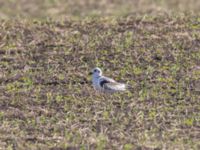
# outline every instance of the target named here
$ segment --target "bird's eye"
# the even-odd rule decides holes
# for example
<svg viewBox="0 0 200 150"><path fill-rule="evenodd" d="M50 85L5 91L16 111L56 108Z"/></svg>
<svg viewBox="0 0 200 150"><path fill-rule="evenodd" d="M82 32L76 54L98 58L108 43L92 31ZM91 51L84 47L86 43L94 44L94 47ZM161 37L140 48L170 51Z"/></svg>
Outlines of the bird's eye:
<svg viewBox="0 0 200 150"><path fill-rule="evenodd" d="M96 73L100 73L100 71L96 69L92 72Z"/></svg>

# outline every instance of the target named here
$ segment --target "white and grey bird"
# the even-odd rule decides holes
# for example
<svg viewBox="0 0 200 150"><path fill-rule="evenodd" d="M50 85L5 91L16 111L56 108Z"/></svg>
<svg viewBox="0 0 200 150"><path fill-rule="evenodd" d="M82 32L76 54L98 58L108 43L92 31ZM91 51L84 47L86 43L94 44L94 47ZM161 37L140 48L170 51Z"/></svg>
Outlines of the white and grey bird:
<svg viewBox="0 0 200 150"><path fill-rule="evenodd" d="M93 69L91 73L92 75L92 84L95 90L99 91L100 92L108 93L112 93L124 91L126 90L128 86L127 85L123 83L119 83L112 79L104 76L103 77L102 72L100 68L97 67Z"/></svg>

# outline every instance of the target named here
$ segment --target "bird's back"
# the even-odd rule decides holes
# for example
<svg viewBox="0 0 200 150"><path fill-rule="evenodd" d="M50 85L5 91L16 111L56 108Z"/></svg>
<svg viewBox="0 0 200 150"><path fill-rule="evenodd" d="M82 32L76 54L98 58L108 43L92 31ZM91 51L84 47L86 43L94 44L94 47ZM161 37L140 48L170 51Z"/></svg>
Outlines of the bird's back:
<svg viewBox="0 0 200 150"><path fill-rule="evenodd" d="M103 75L100 79L99 77L99 84L100 88L103 92L107 92L111 93L115 92L124 91L126 90L126 85L121 83L119 83L112 79L104 76Z"/></svg>

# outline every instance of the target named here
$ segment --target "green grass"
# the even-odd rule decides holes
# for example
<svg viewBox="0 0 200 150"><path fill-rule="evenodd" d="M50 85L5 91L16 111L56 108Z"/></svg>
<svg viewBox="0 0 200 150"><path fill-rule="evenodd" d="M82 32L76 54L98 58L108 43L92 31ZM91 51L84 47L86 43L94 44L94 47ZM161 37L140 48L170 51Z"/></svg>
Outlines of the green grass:
<svg viewBox="0 0 200 150"><path fill-rule="evenodd" d="M200 58L200 25L200 15L191 13L169 13L161 11L158 15L156 11L149 14L138 11L138 14L132 14L128 9L126 13L120 9L121 15L116 13L110 6L97 4L97 8L102 11L105 6L105 14L97 14L102 17L94 17L91 12L83 11L90 6L83 4L85 9L74 15L74 6L69 15L72 19L58 20L63 17L53 13L52 19L40 19L46 16L45 11L56 5L61 6L55 1L47 1L41 5L38 1L38 6L44 8L44 12L36 11L35 16L29 12L19 12L31 18L10 20L17 11L8 11L10 7L5 7L1 13L9 19L0 21L0 132L0 149L83 149L122 149L126 150L153 149L200 149L200 70L199 66ZM88 74L95 65L101 67L106 75L114 78L118 81L126 82L133 87L129 92L111 95L104 95L96 93L91 85L91 78ZM170 6L171 2L157 1L150 6L166 8ZM8 3L3 2L4 6L18 4L16 0ZM146 13L150 7L139 5ZM80 12L86 12L85 17L81 20ZM185 2L181 2L181 9L186 9ZM67 4L60 8L56 13L64 9ZM28 5L34 7L36 3L32 2ZM121 5L116 2L114 9ZM112 12L111 16L107 13L108 9ZM194 11L196 7L190 5ZM75 19L79 15L79 20Z"/></svg>

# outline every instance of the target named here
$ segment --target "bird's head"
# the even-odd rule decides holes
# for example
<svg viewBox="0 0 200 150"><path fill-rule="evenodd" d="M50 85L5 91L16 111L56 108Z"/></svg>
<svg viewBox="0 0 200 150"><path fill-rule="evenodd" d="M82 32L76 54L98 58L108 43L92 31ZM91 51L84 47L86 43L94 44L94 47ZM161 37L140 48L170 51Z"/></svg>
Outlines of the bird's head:
<svg viewBox="0 0 200 150"><path fill-rule="evenodd" d="M94 77L97 77L102 75L102 72L100 68L96 67L97 68L94 68L90 74Z"/></svg>

